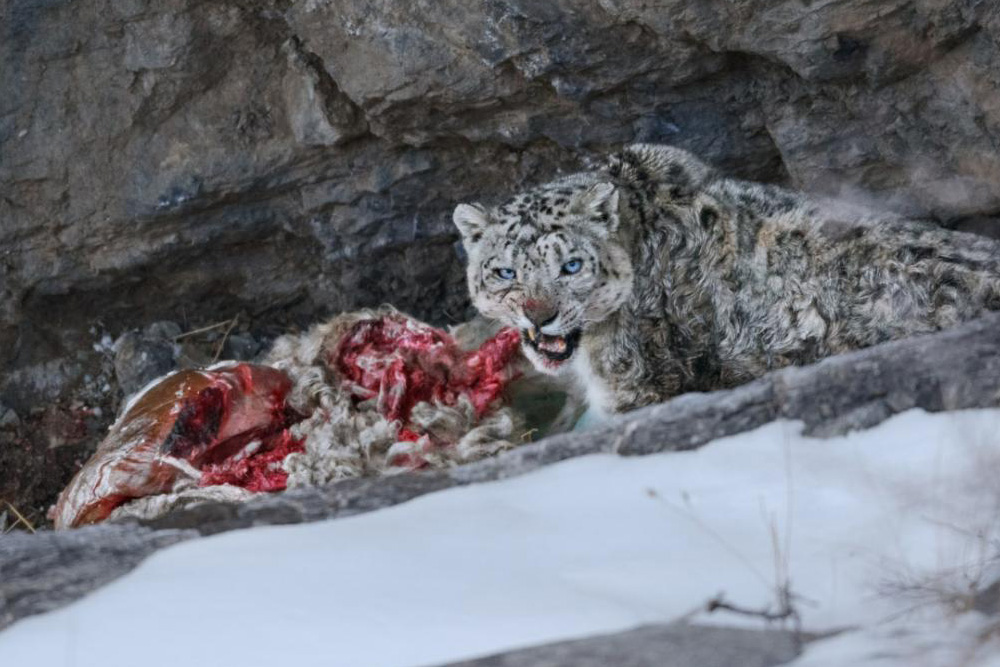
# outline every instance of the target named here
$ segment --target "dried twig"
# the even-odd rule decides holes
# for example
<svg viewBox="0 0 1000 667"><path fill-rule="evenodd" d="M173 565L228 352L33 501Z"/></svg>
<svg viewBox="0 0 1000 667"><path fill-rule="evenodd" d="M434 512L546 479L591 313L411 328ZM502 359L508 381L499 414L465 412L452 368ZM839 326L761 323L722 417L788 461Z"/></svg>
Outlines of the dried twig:
<svg viewBox="0 0 1000 667"><path fill-rule="evenodd" d="M217 323L182 333L173 338L174 342L185 338L217 329L227 325L231 326L232 320L225 320Z"/></svg>
<svg viewBox="0 0 1000 667"><path fill-rule="evenodd" d="M13 513L17 520L13 525L15 526L19 523L23 525L29 532L34 533L36 532L34 525L12 504L8 501L4 501L9 510Z"/></svg>
<svg viewBox="0 0 1000 667"><path fill-rule="evenodd" d="M653 488L647 488L645 491L647 495L678 515L693 523L700 529L713 539L732 556L739 561L767 588L771 588L773 584L750 560L722 535L713 529L692 512L676 506L661 495Z"/></svg>
<svg viewBox="0 0 1000 667"><path fill-rule="evenodd" d="M793 596L787 586L777 588L779 606L775 611L769 606L758 609L744 607L727 602L721 593L707 602L705 606L705 611L711 613L718 611L727 611L742 615L755 617L770 621L780 621L790 619L794 622L797 628L800 624L800 616L793 604Z"/></svg>
<svg viewBox="0 0 1000 667"><path fill-rule="evenodd" d="M236 324L239 317L238 314L230 320L229 325L226 329L217 347L213 356L212 363L214 363L218 361L222 353L225 344L232 330Z"/></svg>
<svg viewBox="0 0 1000 667"><path fill-rule="evenodd" d="M666 500L654 488L646 488L647 495L673 511L693 522L714 539L732 555L742 562L757 578L773 591L777 602L777 609L773 609L771 605L758 609L739 606L726 601L722 592L709 600L702 609L706 612L727 611L742 615L760 618L770 622L792 620L795 637L801 638L801 616L794 603L802 601L802 598L792 593L788 572L787 558L782 553L777 525L774 521L769 522L769 533L771 538L774 559L775 579L774 583L768 581L761 571L733 545L720 534L706 524L692 512L687 512Z"/></svg>

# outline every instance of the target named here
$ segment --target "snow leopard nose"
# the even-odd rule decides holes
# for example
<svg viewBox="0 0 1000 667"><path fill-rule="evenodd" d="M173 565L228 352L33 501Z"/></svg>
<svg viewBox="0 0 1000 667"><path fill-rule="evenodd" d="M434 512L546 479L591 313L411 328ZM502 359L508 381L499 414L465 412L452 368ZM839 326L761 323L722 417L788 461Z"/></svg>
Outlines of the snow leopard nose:
<svg viewBox="0 0 1000 667"><path fill-rule="evenodd" d="M523 311L525 316L536 328L540 329L555 320L558 315L558 308L551 303L528 299L523 306Z"/></svg>

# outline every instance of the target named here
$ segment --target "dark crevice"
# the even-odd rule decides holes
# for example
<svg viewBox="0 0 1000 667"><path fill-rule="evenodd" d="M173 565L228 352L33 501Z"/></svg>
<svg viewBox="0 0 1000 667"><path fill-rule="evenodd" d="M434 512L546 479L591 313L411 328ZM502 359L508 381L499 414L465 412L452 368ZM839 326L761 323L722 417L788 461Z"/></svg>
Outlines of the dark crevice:
<svg viewBox="0 0 1000 667"><path fill-rule="evenodd" d="M326 67L324 61L319 55L305 47L301 38L292 34L288 39L289 47L313 78L316 91L322 98L326 119L331 126L349 128L343 140L336 142L341 146L370 134L368 122L362 109L347 95L342 91Z"/></svg>

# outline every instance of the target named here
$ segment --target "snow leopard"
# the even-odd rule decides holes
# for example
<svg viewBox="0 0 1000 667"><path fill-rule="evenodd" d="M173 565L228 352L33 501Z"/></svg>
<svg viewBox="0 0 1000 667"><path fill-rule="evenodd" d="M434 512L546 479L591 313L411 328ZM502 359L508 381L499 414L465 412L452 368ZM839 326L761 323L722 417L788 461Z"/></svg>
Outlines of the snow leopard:
<svg viewBox="0 0 1000 667"><path fill-rule="evenodd" d="M460 203L452 214L468 257L467 282L473 304L485 316L520 330L524 354L538 370L575 382L596 414L608 415L667 400L681 393L729 388L785 366L807 364L828 356L888 341L941 330L1000 307L1000 242L946 229L933 223L854 207L779 187L729 178L680 147L636 143L604 160L596 169L563 177L516 195L496 207Z"/></svg>

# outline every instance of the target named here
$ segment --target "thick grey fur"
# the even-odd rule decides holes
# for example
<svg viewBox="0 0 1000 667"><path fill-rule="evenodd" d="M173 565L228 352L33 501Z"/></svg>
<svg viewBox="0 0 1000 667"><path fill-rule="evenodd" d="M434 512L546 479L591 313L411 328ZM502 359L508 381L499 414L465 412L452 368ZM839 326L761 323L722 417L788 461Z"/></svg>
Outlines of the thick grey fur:
<svg viewBox="0 0 1000 667"><path fill-rule="evenodd" d="M453 215L469 255L468 282L473 301L483 314L527 332L533 325L527 303L553 320L539 331L558 337L582 330L581 344L570 360L556 364L525 344L527 355L540 370L574 379L598 411L621 412L669 399L681 393L734 387L781 367L806 364L836 354L944 329L1000 307L1000 244L990 239L946 230L930 223L876 214L835 202L814 201L785 189L726 178L687 152L670 146L634 145L611 157L602 168L548 183L490 210L478 205L460 205ZM560 270L571 259L582 259L585 269L571 276ZM496 269L513 270L515 279L500 278Z"/></svg>

